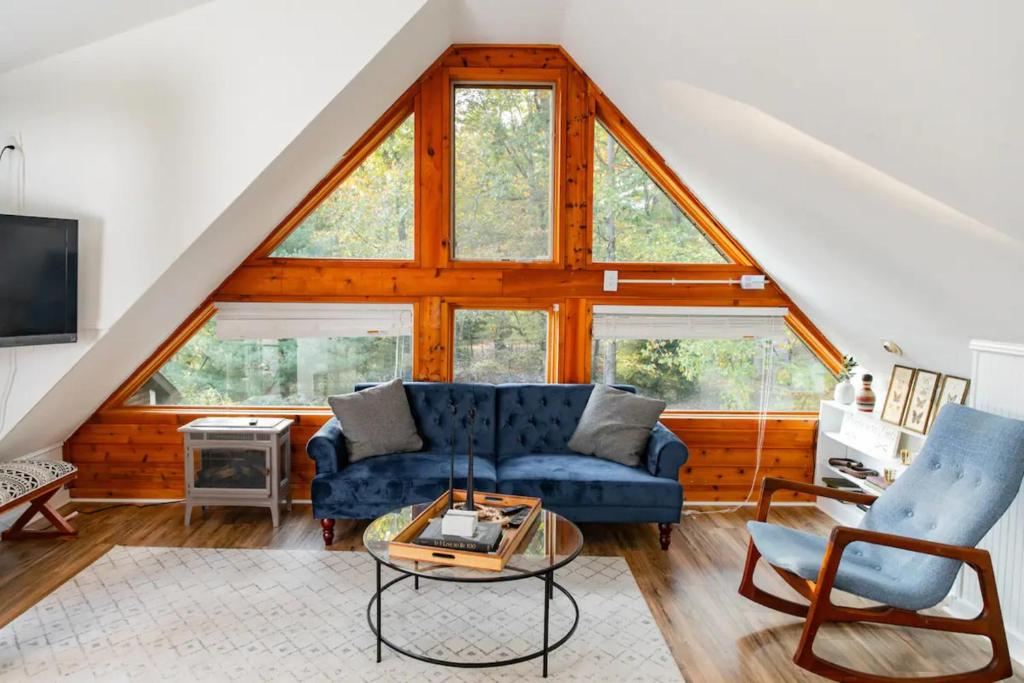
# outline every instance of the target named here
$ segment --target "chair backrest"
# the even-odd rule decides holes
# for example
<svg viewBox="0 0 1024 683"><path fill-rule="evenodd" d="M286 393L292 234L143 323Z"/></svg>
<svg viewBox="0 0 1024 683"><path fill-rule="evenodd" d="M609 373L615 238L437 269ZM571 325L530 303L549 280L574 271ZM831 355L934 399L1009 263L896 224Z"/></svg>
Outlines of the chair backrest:
<svg viewBox="0 0 1024 683"><path fill-rule="evenodd" d="M556 454L570 454L574 452L567 445L577 426L594 388L593 384L519 384L497 384L497 460L507 456L535 453ZM636 388L626 385L611 385L616 388L636 394Z"/></svg>
<svg viewBox="0 0 1024 683"><path fill-rule="evenodd" d="M909 467L872 505L861 524L865 529L962 546L975 547L1009 506L1019 491L1024 473L1024 422L948 403L941 410L930 431L925 445ZM859 552L871 553L886 572L918 581L932 582L941 599L952 585L960 563L920 554L865 545Z"/></svg>
<svg viewBox="0 0 1024 683"><path fill-rule="evenodd" d="M419 433L424 442L423 452L448 455L451 451L453 430L451 405L455 404L458 423L454 432L457 453L464 454L468 451L468 412L471 407L476 410L473 434L474 454L493 459L495 451L495 415L496 411L495 386L491 384L461 383L405 382L404 386L412 415ZM377 385L377 383L362 383L355 386L357 391Z"/></svg>

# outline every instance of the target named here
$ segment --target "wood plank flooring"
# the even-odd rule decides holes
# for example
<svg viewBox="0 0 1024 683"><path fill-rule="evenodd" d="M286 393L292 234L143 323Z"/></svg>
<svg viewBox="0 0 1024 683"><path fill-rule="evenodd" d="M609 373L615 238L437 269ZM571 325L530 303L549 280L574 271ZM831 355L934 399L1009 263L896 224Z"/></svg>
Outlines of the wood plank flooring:
<svg viewBox="0 0 1024 683"><path fill-rule="evenodd" d="M801 621L746 601L736 593L746 548L745 524L752 514L751 510L686 517L674 534L669 552L659 550L655 525L581 525L586 539L584 554L622 556L627 560L687 682L821 681L790 662L800 633ZM284 515L279 529L272 529L267 511L243 508L213 508L204 516L195 512L191 529L184 528L182 504L140 508L130 506L103 510L103 504L77 504L63 508L82 511L72 522L81 530L78 541L27 541L0 544L0 626L6 624L116 544L153 546L322 549L319 526L311 516L309 506L297 505L292 513ZM829 626L819 635L819 654L857 668L903 676L920 676L974 668L988 659L987 643L977 638L877 626ZM824 534L832 521L816 509L789 507L773 511L773 521ZM339 522L334 550L361 550L362 522ZM789 589L770 570L760 572L759 581L764 588L784 593ZM1011 680L1024 681L1019 674Z"/></svg>

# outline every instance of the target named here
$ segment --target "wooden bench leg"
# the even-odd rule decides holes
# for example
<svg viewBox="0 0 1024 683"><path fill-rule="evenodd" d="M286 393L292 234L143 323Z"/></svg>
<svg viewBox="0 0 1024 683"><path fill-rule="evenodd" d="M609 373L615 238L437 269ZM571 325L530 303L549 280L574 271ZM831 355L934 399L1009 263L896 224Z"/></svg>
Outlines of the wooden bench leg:
<svg viewBox="0 0 1024 683"><path fill-rule="evenodd" d="M11 540L34 539L56 537L76 537L78 533L62 515L49 504L49 500L60 489L54 488L31 501L30 505L9 529L0 534L0 540L6 541ZM24 528L36 514L42 514L53 526L53 530L28 530Z"/></svg>

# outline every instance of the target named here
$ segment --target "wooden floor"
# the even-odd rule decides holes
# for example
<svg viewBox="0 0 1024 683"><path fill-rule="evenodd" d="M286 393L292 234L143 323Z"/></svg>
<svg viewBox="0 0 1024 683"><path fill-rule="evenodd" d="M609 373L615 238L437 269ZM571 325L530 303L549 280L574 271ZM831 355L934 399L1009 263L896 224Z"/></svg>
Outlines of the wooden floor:
<svg viewBox="0 0 1024 683"><path fill-rule="evenodd" d="M584 554L625 556L686 680L693 683L721 681L738 682L822 681L790 663L800 632L801 620L773 612L742 599L736 592L747 543L744 525L751 512L688 516L674 533L670 551L659 550L655 525L581 525L586 539ZM81 530L78 541L27 541L0 544L0 626L4 625L115 545L321 549L320 529L307 506L298 505L273 531L266 511L241 508L214 508L204 517L195 513L191 529L182 526L183 507L179 504L143 508L121 507L89 513L107 506L80 504L73 523ZM890 627L827 626L818 638L819 654L857 668L904 676L934 674L974 668L988 659L988 649L984 640ZM772 520L824 534L831 525L829 518L812 508L779 508ZM363 523L339 522L334 550L360 550ZM783 593L789 589L767 570L759 575L761 586Z"/></svg>

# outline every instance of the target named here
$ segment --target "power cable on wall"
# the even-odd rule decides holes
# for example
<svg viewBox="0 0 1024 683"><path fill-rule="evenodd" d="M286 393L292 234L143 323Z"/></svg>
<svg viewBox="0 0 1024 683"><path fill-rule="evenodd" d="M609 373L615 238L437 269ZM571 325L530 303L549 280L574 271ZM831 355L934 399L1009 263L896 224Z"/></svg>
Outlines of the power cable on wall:
<svg viewBox="0 0 1024 683"><path fill-rule="evenodd" d="M9 370L3 394L0 400L0 438L4 434L9 403L13 390L18 368L17 348L11 348L9 352ZM24 153L22 149L21 156L20 176L18 180L17 195L17 210L23 213L25 204L25 166ZM18 149L14 144L8 144L0 148L0 161L2 161L5 153L9 151L13 152Z"/></svg>

